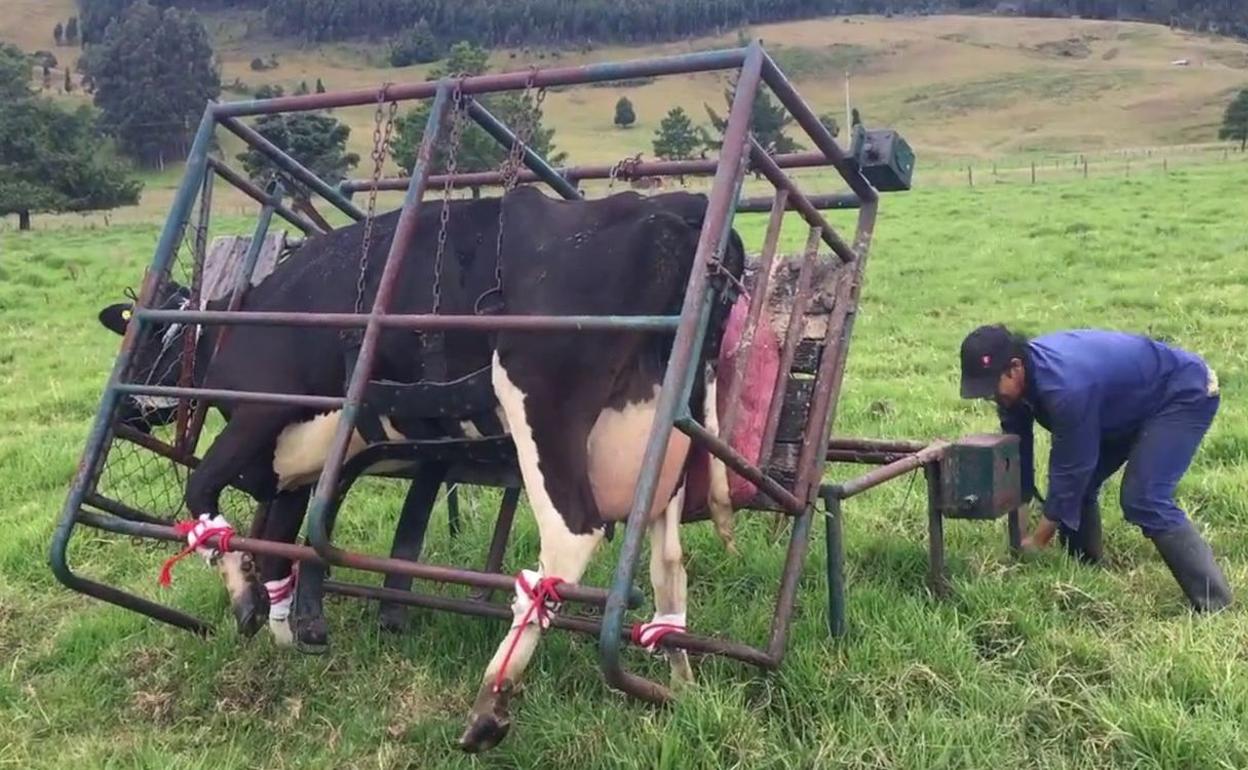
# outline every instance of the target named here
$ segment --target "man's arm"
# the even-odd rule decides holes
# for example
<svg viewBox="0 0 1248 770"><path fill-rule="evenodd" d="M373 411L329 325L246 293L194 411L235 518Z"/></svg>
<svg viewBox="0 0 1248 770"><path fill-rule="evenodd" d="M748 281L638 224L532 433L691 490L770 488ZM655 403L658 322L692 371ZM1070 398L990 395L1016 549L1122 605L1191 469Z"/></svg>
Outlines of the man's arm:
<svg viewBox="0 0 1248 770"><path fill-rule="evenodd" d="M1077 530L1080 524L1082 501L1098 461L1100 448L1099 397L1095 390L1085 389L1058 395L1048 410L1053 416L1051 432L1052 444L1050 455L1048 497L1044 505L1044 517L1055 523L1060 523L1072 530Z"/></svg>

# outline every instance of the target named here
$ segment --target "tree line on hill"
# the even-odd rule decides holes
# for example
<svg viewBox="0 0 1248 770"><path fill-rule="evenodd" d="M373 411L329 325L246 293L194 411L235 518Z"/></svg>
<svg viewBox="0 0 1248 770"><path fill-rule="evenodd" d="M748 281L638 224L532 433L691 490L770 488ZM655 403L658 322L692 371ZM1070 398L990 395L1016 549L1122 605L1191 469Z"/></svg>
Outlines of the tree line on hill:
<svg viewBox="0 0 1248 770"><path fill-rule="evenodd" d="M1240 0L628 0L317 0L152 0L157 7L208 8L236 7L264 10L272 33L318 41L337 40L358 36L384 36L425 23L435 48L462 39L486 45L549 44L582 46L592 41L633 43L675 39L754 24L842 14L865 14L971 12L1152 21L1186 28L1248 37L1248 4ZM85 39L103 34L108 22L137 0L79 0Z"/></svg>

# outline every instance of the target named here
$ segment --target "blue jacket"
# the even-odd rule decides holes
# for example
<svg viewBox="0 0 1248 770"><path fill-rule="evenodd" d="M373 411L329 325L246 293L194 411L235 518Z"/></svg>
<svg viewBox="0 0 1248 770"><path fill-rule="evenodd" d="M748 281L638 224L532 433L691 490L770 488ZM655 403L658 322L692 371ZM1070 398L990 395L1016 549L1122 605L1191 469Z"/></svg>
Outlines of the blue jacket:
<svg viewBox="0 0 1248 770"><path fill-rule="evenodd" d="M1132 438L1148 419L1174 403L1206 397L1209 371L1201 357L1139 335L1099 330L1073 330L1033 338L1026 348L1024 397L1012 409L998 408L1003 431L1020 436L1021 483L1025 502L1036 493L1034 474L1033 419L1052 433L1048 496L1044 503L1044 517L1056 522L1078 523L1083 500L1097 466L1102 442Z"/></svg>

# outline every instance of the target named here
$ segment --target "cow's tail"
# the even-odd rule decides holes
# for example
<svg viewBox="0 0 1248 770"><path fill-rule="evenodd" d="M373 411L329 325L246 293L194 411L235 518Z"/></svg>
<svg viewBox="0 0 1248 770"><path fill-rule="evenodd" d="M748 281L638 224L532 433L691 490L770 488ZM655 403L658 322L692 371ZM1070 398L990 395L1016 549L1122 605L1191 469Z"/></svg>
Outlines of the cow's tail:
<svg viewBox="0 0 1248 770"><path fill-rule="evenodd" d="M733 530L733 508L731 499L727 468L723 461L708 451L708 474L709 478L707 503L715 530L729 552L734 555L738 555ZM717 377L715 361L707 361L705 368L704 406L702 410L707 431L719 437L717 395ZM719 436L727 442L727 437Z"/></svg>

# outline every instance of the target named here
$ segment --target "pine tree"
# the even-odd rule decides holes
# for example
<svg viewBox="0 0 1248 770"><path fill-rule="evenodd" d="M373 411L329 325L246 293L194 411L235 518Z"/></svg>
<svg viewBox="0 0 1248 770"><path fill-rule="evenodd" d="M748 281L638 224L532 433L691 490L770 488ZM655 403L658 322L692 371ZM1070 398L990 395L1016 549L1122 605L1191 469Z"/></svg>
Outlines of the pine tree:
<svg viewBox="0 0 1248 770"><path fill-rule="evenodd" d="M66 44L71 45L76 45L79 41L79 24L77 16L71 16L68 21L64 31L64 39Z"/></svg>
<svg viewBox="0 0 1248 770"><path fill-rule="evenodd" d="M300 96L310 94L309 89L306 80L300 82L299 86L295 89L294 95Z"/></svg>
<svg viewBox="0 0 1248 770"><path fill-rule="evenodd" d="M695 126L682 107L677 106L671 109L662 120L652 143L653 151L657 157L670 160L682 160L694 158L707 139L705 130Z"/></svg>
<svg viewBox="0 0 1248 770"><path fill-rule="evenodd" d="M316 81L315 92L319 94L326 93L326 88L321 78L319 76Z"/></svg>
<svg viewBox="0 0 1248 770"><path fill-rule="evenodd" d="M617 127L626 128L632 126L636 121L636 116L633 105L627 97L621 96L617 102L615 108L614 123Z"/></svg>
<svg viewBox="0 0 1248 770"><path fill-rule="evenodd" d="M751 119L750 131L761 146L770 154L780 154L793 152L801 149L801 145L786 135L785 130L792 122L792 117L783 105L772 100L768 89L760 87L756 94ZM719 148L722 143L722 136L727 126L727 116L721 118L709 105L704 105L713 126L720 138L709 141L708 146ZM730 109L738 78L734 76L724 94L725 100Z"/></svg>
<svg viewBox="0 0 1248 770"><path fill-rule="evenodd" d="M254 127L257 132L326 181L332 184L342 180L350 169L356 167L360 159L358 154L345 151L351 128L327 115L318 113L300 113L287 115L265 115L257 120ZM268 158L250 147L248 151L237 156L252 179L262 183L278 170ZM278 172L286 188L302 198L310 194L302 185L283 172Z"/></svg>
<svg viewBox="0 0 1248 770"><path fill-rule="evenodd" d="M64 28L61 22L59 20L55 26L53 32L55 43L58 46L62 46L64 39Z"/></svg>
<svg viewBox="0 0 1248 770"><path fill-rule="evenodd" d="M66 94L73 92L73 86L71 73L68 67L64 70L64 83L63 87Z"/></svg>
<svg viewBox="0 0 1248 770"><path fill-rule="evenodd" d="M1240 142L1240 148L1241 152L1248 148L1248 88L1241 90L1234 100L1229 104L1224 114L1223 124L1219 132L1220 139Z"/></svg>

